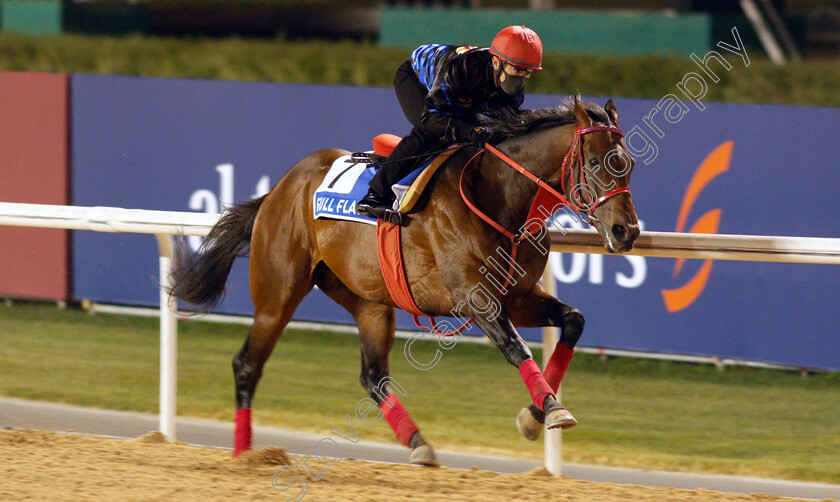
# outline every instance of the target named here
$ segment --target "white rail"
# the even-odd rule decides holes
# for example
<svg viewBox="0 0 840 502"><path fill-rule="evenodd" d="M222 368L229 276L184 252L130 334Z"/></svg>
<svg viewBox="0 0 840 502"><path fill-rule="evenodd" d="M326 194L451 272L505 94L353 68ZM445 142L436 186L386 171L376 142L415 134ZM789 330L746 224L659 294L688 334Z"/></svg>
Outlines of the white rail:
<svg viewBox="0 0 840 502"><path fill-rule="evenodd" d="M653 257L706 259L795 263L830 264L840 264L840 238L791 237L680 233L644 231L637 239L632 250L626 254ZM607 254L603 244L603 240L594 229L569 229L565 231L551 229L551 250L573 253Z"/></svg>
<svg viewBox="0 0 840 502"><path fill-rule="evenodd" d="M840 238L824 238L763 236L679 233L646 231L641 234L628 254L652 257L828 264L840 264ZM89 207L7 203L0 202L0 225L88 230L107 232L143 233L169 235L179 233L204 236L219 218L214 214L126 209L107 207ZM574 253L607 254L602 239L594 229L568 229L564 230L550 229L552 251Z"/></svg>
<svg viewBox="0 0 840 502"><path fill-rule="evenodd" d="M0 203L0 225L87 230L106 232L142 233L155 234L169 234L182 233L186 235L206 235L218 219L219 215L199 213L128 209L109 207L90 207L13 203Z"/></svg>
<svg viewBox="0 0 840 502"><path fill-rule="evenodd" d="M161 290L160 299L161 351L160 370L160 430L170 441L175 439L176 384L177 380L177 321L175 305L164 291L169 282L172 254L172 235L179 234L205 236L217 221L219 215L198 213L124 209L109 207L87 207L44 205L0 202L0 225L153 234L157 235L160 252L159 262ZM840 239L652 232L643 232L629 254L653 257L685 258L827 264L840 264ZM606 254L601 237L593 230L570 230L550 230L552 251ZM546 466L552 474L561 475L560 448L560 433L553 433L546 436ZM554 328L545 328L543 335L543 347L548 356L559 335ZM547 271L544 277L550 280L551 274Z"/></svg>
<svg viewBox="0 0 840 502"><path fill-rule="evenodd" d="M177 306L175 301L164 291L168 287L173 255L172 234L200 235L206 235L218 219L219 215L196 213L135 210L107 207L87 207L8 203L0 203L0 225L117 232L155 234L159 245L160 303L160 369L159 430L172 442L176 437L177 375Z"/></svg>

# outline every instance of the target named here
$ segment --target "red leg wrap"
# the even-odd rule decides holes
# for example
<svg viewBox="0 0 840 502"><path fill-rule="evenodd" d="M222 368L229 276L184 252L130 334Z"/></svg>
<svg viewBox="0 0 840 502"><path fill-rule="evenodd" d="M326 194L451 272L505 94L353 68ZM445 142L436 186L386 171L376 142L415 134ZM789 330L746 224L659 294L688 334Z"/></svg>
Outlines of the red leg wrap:
<svg viewBox="0 0 840 502"><path fill-rule="evenodd" d="M549 395L554 395L554 391L551 390L537 364L533 359L528 359L519 366L519 370L522 378L531 395L533 402L542 411L545 398Z"/></svg>
<svg viewBox="0 0 840 502"><path fill-rule="evenodd" d="M234 453L235 458L245 451L252 449L251 408L236 409L235 422Z"/></svg>
<svg viewBox="0 0 840 502"><path fill-rule="evenodd" d="M380 408L383 412L385 418L400 441L403 445L408 446L412 435L419 430L402 404L396 396L392 394L380 403Z"/></svg>
<svg viewBox="0 0 840 502"><path fill-rule="evenodd" d="M558 389L570 364L574 353L574 349L570 349L564 343L558 343L546 367L544 374L545 379L549 386L556 392Z"/></svg>

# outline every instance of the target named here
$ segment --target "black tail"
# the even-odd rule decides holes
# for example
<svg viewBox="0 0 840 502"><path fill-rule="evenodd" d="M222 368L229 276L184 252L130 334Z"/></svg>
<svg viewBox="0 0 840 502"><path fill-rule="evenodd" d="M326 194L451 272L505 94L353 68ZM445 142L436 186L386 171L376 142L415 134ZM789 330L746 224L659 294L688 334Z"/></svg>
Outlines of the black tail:
<svg viewBox="0 0 840 502"><path fill-rule="evenodd" d="M226 281L234 261L238 257L247 255L255 219L259 208L266 196L262 196L228 208L220 219L214 226L201 246L197 255L192 255L183 238L176 243L175 253L176 263L171 275L172 285L169 294L195 305L199 312L210 312L222 301Z"/></svg>

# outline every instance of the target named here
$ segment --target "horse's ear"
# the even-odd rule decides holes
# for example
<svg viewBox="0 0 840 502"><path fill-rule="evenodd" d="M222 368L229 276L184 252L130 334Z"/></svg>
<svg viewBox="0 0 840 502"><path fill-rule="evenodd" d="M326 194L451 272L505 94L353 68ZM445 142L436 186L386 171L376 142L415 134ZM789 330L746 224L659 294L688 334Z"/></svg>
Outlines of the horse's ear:
<svg viewBox="0 0 840 502"><path fill-rule="evenodd" d="M610 98L606 103L604 108L610 119L613 124L617 127L619 126L618 120L617 111L613 102Z"/></svg>
<svg viewBox="0 0 840 502"><path fill-rule="evenodd" d="M587 128L592 126L591 120L588 114L582 104L579 98L579 95L574 95L574 111L576 118L578 126L582 128Z"/></svg>

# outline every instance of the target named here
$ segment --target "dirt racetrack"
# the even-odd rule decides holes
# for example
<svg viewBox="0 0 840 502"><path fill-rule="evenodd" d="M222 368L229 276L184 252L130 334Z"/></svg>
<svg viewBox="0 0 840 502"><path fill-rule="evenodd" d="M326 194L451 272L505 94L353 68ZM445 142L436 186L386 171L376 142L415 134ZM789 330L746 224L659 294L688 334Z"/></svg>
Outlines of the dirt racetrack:
<svg viewBox="0 0 840 502"><path fill-rule="evenodd" d="M0 500L47 500L51 501L110 500L291 500L300 495L303 484L293 484L294 478L303 479L304 474L281 448L259 449L234 460L229 451L166 443L158 432L133 440L110 439L94 436L59 434L34 430L0 430ZM434 469L403 465L341 460L331 466L308 462L312 473L321 480L307 479L305 496L296 500L317 501L445 500L474 502L519 500L586 501L774 501L795 500L771 496L726 494L703 490L684 490L598 483L551 477L542 469L519 475L506 475L476 470ZM280 487L287 486L285 491L277 491L272 484Z"/></svg>

